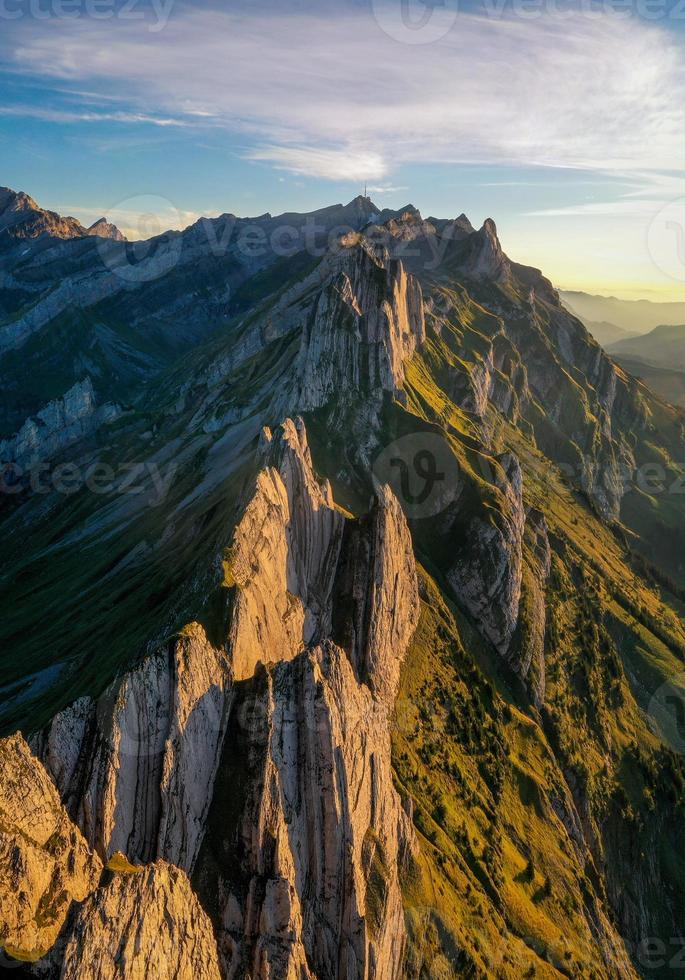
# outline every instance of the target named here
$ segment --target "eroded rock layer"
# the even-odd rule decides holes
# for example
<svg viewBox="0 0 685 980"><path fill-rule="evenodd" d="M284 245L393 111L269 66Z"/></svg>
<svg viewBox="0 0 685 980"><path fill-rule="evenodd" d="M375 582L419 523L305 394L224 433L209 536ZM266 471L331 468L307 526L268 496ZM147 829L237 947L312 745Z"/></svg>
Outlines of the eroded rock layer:
<svg viewBox="0 0 685 980"><path fill-rule="evenodd" d="M263 433L264 464L223 561L224 588L229 589L231 614L222 648L214 646L198 622L110 688L98 702L82 699L56 717L35 744L88 840L104 858L146 863L163 860L191 872L216 924L224 975L276 980L280 977L399 977L405 941L399 871L413 840L412 827L392 782L389 719L397 692L401 664L418 619L418 586L410 535L402 510L389 488L382 486L368 516L351 521L335 506L329 486L315 479L303 421L288 420L274 433ZM122 875L92 898L79 917L65 954L65 977L87 976L78 970L98 969L102 976L137 976L148 944L162 904L184 894L185 880L156 865L127 877ZM169 912L176 928L187 930L178 910ZM130 910L137 901L146 914L136 919ZM80 960L77 943L87 951Z"/></svg>
<svg viewBox="0 0 685 980"><path fill-rule="evenodd" d="M160 861L144 869L114 876L110 883L96 891L80 909L65 952L61 976L63 980L168 980L199 978L203 980L220 980L215 942L211 924L193 892L184 871Z"/></svg>
<svg viewBox="0 0 685 980"><path fill-rule="evenodd" d="M19 959L36 960L49 950L57 938L73 901L80 902L97 886L102 867L98 857L91 852L79 830L74 826L62 804L56 789L41 763L34 757L22 736L18 734L0 741L0 947Z"/></svg>

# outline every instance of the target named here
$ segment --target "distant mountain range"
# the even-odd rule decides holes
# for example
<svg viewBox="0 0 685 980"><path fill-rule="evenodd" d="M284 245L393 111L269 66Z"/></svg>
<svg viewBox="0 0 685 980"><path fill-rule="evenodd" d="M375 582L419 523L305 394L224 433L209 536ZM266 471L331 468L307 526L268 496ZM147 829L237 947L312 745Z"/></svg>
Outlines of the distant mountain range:
<svg viewBox="0 0 685 980"><path fill-rule="evenodd" d="M593 324L598 333L592 333L600 343L611 343L620 338L620 332L631 334L643 334L662 324L670 325L685 323L685 302L654 302L646 300L631 301L577 291L560 290L559 294L563 303L590 328L589 323Z"/></svg>
<svg viewBox="0 0 685 980"><path fill-rule="evenodd" d="M124 235L103 216L87 228L73 217L64 217L54 212L43 209L28 195L22 192L17 192L5 187L0 187L0 242L25 239L35 239L42 235L48 235L55 238L68 239L90 236L124 241Z"/></svg>
<svg viewBox="0 0 685 980"><path fill-rule="evenodd" d="M654 329L642 335L622 339L610 345L609 349L612 354L619 358L629 356L659 367L685 371L685 324L659 325Z"/></svg>
<svg viewBox="0 0 685 980"><path fill-rule="evenodd" d="M685 407L685 325L661 325L643 335L623 338L607 346L609 353L623 368L642 380L654 391L662 397L673 404Z"/></svg>
<svg viewBox="0 0 685 980"><path fill-rule="evenodd" d="M685 303L661 303L644 300L630 301L578 292L560 291L560 297L565 306L581 320L592 335L626 371L639 378L657 394L672 404L685 407L685 308Z"/></svg>

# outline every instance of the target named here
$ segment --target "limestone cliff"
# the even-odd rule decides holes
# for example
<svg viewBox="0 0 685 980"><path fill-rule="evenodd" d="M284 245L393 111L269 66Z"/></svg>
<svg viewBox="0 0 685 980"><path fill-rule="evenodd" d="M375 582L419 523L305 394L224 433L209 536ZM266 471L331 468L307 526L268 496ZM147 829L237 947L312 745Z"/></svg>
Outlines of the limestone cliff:
<svg viewBox="0 0 685 980"><path fill-rule="evenodd" d="M387 704L373 696L367 685L358 684L346 653L330 641L302 652L295 660L273 666L242 686L226 744L222 770L228 782L215 801L208 834L196 875L201 894L220 895L218 940L225 974L262 980L279 977L345 978L350 977L399 978L404 944L404 923L399 875L413 840L411 825L392 783ZM230 786L240 794L228 812L238 816L226 822Z"/></svg>
<svg viewBox="0 0 685 980"><path fill-rule="evenodd" d="M46 770L33 755L20 734L0 741L0 947L20 959L37 960L52 947L65 921L72 902L81 902L97 885L103 867L97 856L91 853L79 830L73 825Z"/></svg>
<svg viewBox="0 0 685 980"><path fill-rule="evenodd" d="M292 402L300 411L321 407L335 394L355 393L398 392L404 379L404 363L425 340L425 327L421 288L417 280L406 272L400 261L390 259L384 250L378 252L365 242L354 242L329 261L331 274L328 282L318 295L303 329L296 368L298 385Z"/></svg>
<svg viewBox="0 0 685 980"><path fill-rule="evenodd" d="M56 717L35 744L88 840L106 860L120 852L130 861L148 862L163 859L189 871L213 915L224 974L274 980L283 976L399 978L405 942L399 871L413 844L413 830L392 781L389 724L403 658L418 620L418 587L410 535L400 505L387 487L381 487L374 507L363 521L348 520L335 505L329 486L316 480L303 422L298 419L262 436L264 464L223 561L224 586L233 595L224 649L215 647L197 623L110 688L96 703L84 698ZM104 976L137 976L133 959L121 975L113 971L110 951L147 943L146 902L156 906L167 893L151 869L122 883L120 878L96 894L80 914L65 955L63 976L76 977L96 964ZM145 913L134 922L129 907L140 901ZM173 928L187 928L172 908Z"/></svg>
<svg viewBox="0 0 685 980"><path fill-rule="evenodd" d="M235 532L232 545L226 556L225 569L228 583L237 587L230 639L233 668L237 680L251 676L257 664L292 659L306 644L330 633L334 575L340 551L344 518L334 507L329 487L319 485L314 477L303 423L287 420L275 438L267 431L264 436L266 459L270 464L258 475L255 491Z"/></svg>
<svg viewBox="0 0 685 980"><path fill-rule="evenodd" d="M272 466L261 474L228 556L229 581L237 587L230 647L238 652L235 696L207 832L195 875L201 895L219 896L217 915L220 955L227 975L261 977L399 977L404 939L399 869L414 836L392 782L388 720L396 694L401 663L418 618L418 589L409 532L399 504L386 487L365 522L347 521L334 507L329 488L314 480L303 424L288 422L266 444Z"/></svg>
<svg viewBox="0 0 685 980"><path fill-rule="evenodd" d="M210 921L198 902L183 871L161 861L148 867L114 875L109 884L98 889L80 909L65 951L61 975L62 980L170 980L220 980L216 945Z"/></svg>
<svg viewBox="0 0 685 980"><path fill-rule="evenodd" d="M116 420L122 410L114 404L98 405L91 380L87 377L68 390L63 396L48 403L34 417L27 419L17 434L11 439L0 441L0 463L14 463L23 468L27 469L47 460L80 439L95 432L100 425Z"/></svg>
<svg viewBox="0 0 685 980"><path fill-rule="evenodd" d="M191 624L168 648L149 658L109 689L95 705L80 701L56 717L38 743L38 749L90 844L106 859L119 851L130 859L148 861L160 856L189 871L200 844L230 704L231 670L226 653L212 646L200 624Z"/></svg>
<svg viewBox="0 0 685 980"><path fill-rule="evenodd" d="M494 469L494 484L498 492L498 508L488 507L482 502L474 514L462 515L458 503L455 509L455 528L459 542L454 562L448 572L448 578L457 595L472 615L482 633L490 640L501 655L506 656L517 625L521 589L523 536L525 525L525 514L522 495L522 478L519 460L512 454L504 454L496 462Z"/></svg>

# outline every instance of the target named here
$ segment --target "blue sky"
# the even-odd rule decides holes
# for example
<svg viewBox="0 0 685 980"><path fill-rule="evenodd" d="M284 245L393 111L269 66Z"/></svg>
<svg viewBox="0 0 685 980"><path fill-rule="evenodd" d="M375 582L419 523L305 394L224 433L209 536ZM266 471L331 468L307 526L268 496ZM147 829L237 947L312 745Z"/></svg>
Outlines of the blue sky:
<svg viewBox="0 0 685 980"><path fill-rule="evenodd" d="M558 285L626 296L685 300L685 263L674 228L685 227L685 4L676 0L483 0L352 0L253 0L193 4L167 0L0 0L0 183L27 191L43 205L91 222L104 213L133 237L226 211L244 215L312 208L353 198L367 181L371 196L381 205L415 204L425 213L449 217L465 211L475 224L494 216L505 248L513 258L541 267Z"/></svg>

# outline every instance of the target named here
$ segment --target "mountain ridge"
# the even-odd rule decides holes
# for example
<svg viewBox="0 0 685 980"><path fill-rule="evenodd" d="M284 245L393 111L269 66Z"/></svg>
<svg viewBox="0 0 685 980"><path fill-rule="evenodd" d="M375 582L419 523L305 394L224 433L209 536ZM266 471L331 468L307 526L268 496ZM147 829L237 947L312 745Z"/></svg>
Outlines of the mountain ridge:
<svg viewBox="0 0 685 980"><path fill-rule="evenodd" d="M66 815L96 861L112 865L85 903L75 908L45 968L85 973L117 947L127 951L114 977L140 967L127 923L146 932L158 900L166 900L165 936L178 937L178 961L197 963L202 976L248 976L256 980L450 976L639 977L644 938L678 936L685 881L678 845L685 795L682 746L669 704L683 693L678 678L685 655L681 498L641 479L644 466L658 464L668 487L683 480L684 417L617 366L562 304L550 280L506 257L491 219L476 231L466 219L433 219L407 208L341 233L316 237L310 254L300 226L291 255L214 253L205 224L162 238L142 261L159 279L134 279L88 308L75 278L72 296L17 348L37 359L74 331L71 352L89 351L89 377L98 400L115 395L124 412L60 447L42 478L62 467L127 466L110 491L35 492L29 472L14 471L13 492L0 501L4 554L2 642L8 692L3 729L29 731L31 751L22 748L38 782L52 779ZM124 336L134 349L153 322L174 352L135 374L107 374ZM91 262L92 244L76 241L36 246L30 263L73 263ZM0 371L24 391L20 361L5 349ZM137 313L132 336L116 332L113 306ZM122 489L133 465L141 468L135 494ZM98 362L91 349L107 327L109 343ZM0 894L14 915L17 887ZM36 874L33 855L16 880ZM161 497L153 475L171 476ZM226 216L208 227L230 230ZM165 264L181 240L180 260Z"/></svg>

